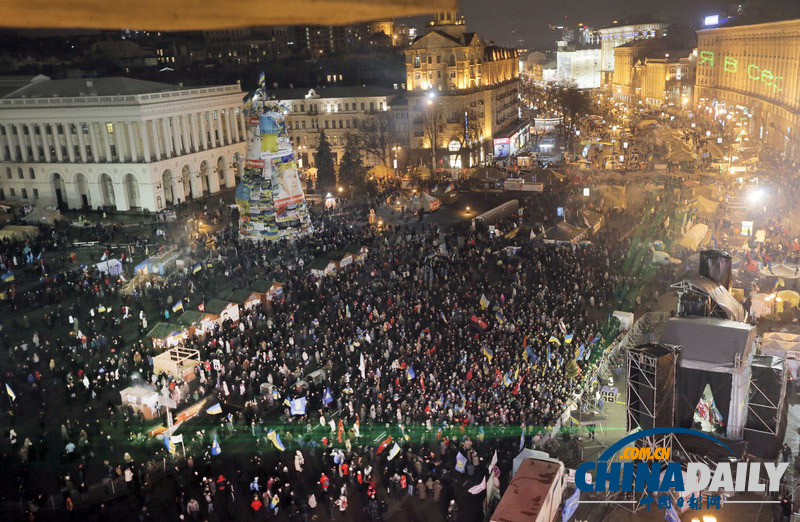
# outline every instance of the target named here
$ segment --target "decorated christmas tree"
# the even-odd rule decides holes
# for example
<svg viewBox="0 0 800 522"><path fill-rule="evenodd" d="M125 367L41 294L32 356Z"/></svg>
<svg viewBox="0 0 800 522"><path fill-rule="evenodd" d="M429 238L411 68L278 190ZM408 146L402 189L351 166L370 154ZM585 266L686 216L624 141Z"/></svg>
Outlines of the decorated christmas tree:
<svg viewBox="0 0 800 522"><path fill-rule="evenodd" d="M254 240L273 240L296 237L310 232L312 227L307 205L298 172L297 163L284 120L288 107L282 106L278 101L268 99L265 94L263 87L257 89L245 105L244 114L248 129L246 157L242 179L236 190L236 201L240 209L240 235Z"/></svg>

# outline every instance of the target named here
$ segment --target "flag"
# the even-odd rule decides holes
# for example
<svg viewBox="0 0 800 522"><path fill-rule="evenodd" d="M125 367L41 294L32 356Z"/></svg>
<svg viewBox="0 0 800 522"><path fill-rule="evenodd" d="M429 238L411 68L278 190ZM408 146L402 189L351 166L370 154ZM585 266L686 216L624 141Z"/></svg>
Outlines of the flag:
<svg viewBox="0 0 800 522"><path fill-rule="evenodd" d="M680 518L674 506L670 502L670 508L666 509L665 516L665 520L668 522L681 522Z"/></svg>
<svg viewBox="0 0 800 522"><path fill-rule="evenodd" d="M1 277L3 282L13 282L15 279L14 275L12 272L8 272L0 276L0 279Z"/></svg>
<svg viewBox="0 0 800 522"><path fill-rule="evenodd" d="M16 400L16 395L8 384L7 383L5 384L6 390L6 391L11 400L14 401Z"/></svg>
<svg viewBox="0 0 800 522"><path fill-rule="evenodd" d="M329 387L326 387L325 392L323 398L323 404L326 405L334 401L331 391Z"/></svg>
<svg viewBox="0 0 800 522"><path fill-rule="evenodd" d="M222 409L220 403L217 403L206 410L207 413L213 415L221 414L222 413Z"/></svg>
<svg viewBox="0 0 800 522"><path fill-rule="evenodd" d="M451 183L445 188L444 193L448 193L452 191L453 189L453 184Z"/></svg>
<svg viewBox="0 0 800 522"><path fill-rule="evenodd" d="M499 311L497 311L495 315L496 319L497 320L499 324L504 324L505 321L503 316L501 312Z"/></svg>
<svg viewBox="0 0 800 522"><path fill-rule="evenodd" d="M394 444L388 455L387 459L390 461L397 456L401 450L400 446L396 443L394 443Z"/></svg>
<svg viewBox="0 0 800 522"><path fill-rule="evenodd" d="M183 300L179 300L177 303L172 306L172 309L173 313L177 313L178 310L183 310L184 308L182 301Z"/></svg>
<svg viewBox="0 0 800 522"><path fill-rule="evenodd" d="M344 428L343 420L340 418L338 423L337 438L338 442L341 443L343 442Z"/></svg>
<svg viewBox="0 0 800 522"><path fill-rule="evenodd" d="M577 360L583 360L583 358L585 354L585 346L586 345L582 344L579 346Z"/></svg>
<svg viewBox="0 0 800 522"><path fill-rule="evenodd" d="M565 324L564 324L562 319L559 319L558 324L559 328L562 332L562 334L566 334L567 332L567 330Z"/></svg>
<svg viewBox="0 0 800 522"><path fill-rule="evenodd" d="M349 304L347 304L346 307L346 314L347 318L351 318L351 314L349 306Z"/></svg>
<svg viewBox="0 0 800 522"><path fill-rule="evenodd" d="M484 294L482 294L479 303L481 307L481 308L485 310L489 306L490 302L486 297Z"/></svg>
<svg viewBox="0 0 800 522"><path fill-rule="evenodd" d="M779 276L778 279L777 285L781 287L786 287L785 282L783 278Z"/></svg>
<svg viewBox="0 0 800 522"><path fill-rule="evenodd" d="M205 303L203 302L202 301L200 305L198 305L198 310L204 312L205 310Z"/></svg>
<svg viewBox="0 0 800 522"><path fill-rule="evenodd" d="M221 449L217 439L217 435L215 433L213 444L212 442L212 447L211 451L212 455L218 455L221 453Z"/></svg>
<svg viewBox="0 0 800 522"><path fill-rule="evenodd" d="M379 454L383 452L393 440L391 435L389 435L387 439L382 442L379 446L376 451L376 454Z"/></svg>
<svg viewBox="0 0 800 522"><path fill-rule="evenodd" d="M596 335L591 341L592 345L593 344L601 340L603 338L599 335Z"/></svg>
<svg viewBox="0 0 800 522"><path fill-rule="evenodd" d="M175 453L176 449L176 447L174 442L170 436L164 434L163 439L166 448L170 454L171 454Z"/></svg>
<svg viewBox="0 0 800 522"><path fill-rule="evenodd" d="M581 490L576 487L576 491L566 500L562 513L562 522L567 522L573 515L577 509L580 501L580 494Z"/></svg>
<svg viewBox="0 0 800 522"><path fill-rule="evenodd" d="M467 463L467 459L460 451L457 456L456 467L455 465L455 470L463 474L465 471L465 467Z"/></svg>
<svg viewBox="0 0 800 522"><path fill-rule="evenodd" d="M357 419L353 426L353 429L355 438L359 438L360 436L360 418L359 420L357 416Z"/></svg>
<svg viewBox="0 0 800 522"><path fill-rule="evenodd" d="M278 495L276 494L272 496L272 497L269 504L270 508L270 509L274 509L279 503L280 499Z"/></svg>
<svg viewBox="0 0 800 522"><path fill-rule="evenodd" d="M360 361L359 368L361 375L362 379L365 379L365 370L366 370L364 354L362 351L360 354Z"/></svg>
<svg viewBox="0 0 800 522"><path fill-rule="evenodd" d="M557 338L553 335L551 335L548 341L550 343L554 343L558 345L559 347L561 344L561 343L558 338Z"/></svg>
<svg viewBox="0 0 800 522"><path fill-rule="evenodd" d="M572 342L574 335L575 334L569 334L565 336L564 341L565 344L569 344Z"/></svg>
<svg viewBox="0 0 800 522"><path fill-rule="evenodd" d="M408 369L407 370L407 377L410 381L410 379L414 379L416 376L415 372L414 371L413 366L409 365Z"/></svg>
<svg viewBox="0 0 800 522"><path fill-rule="evenodd" d="M519 447L518 451L521 451L523 448L525 444L525 433L524 429L522 429L520 438Z"/></svg>
<svg viewBox="0 0 800 522"><path fill-rule="evenodd" d="M486 488L487 481L485 476L484 475L482 482L468 489L468 492L471 494L476 495L484 491Z"/></svg>
<svg viewBox="0 0 800 522"><path fill-rule="evenodd" d="M105 306L103 305L98 305L97 309L98 313L104 313L106 310Z"/></svg>
<svg viewBox="0 0 800 522"><path fill-rule="evenodd" d="M290 405L291 415L306 415L306 397L301 397L291 401Z"/></svg>
<svg viewBox="0 0 800 522"><path fill-rule="evenodd" d="M483 353L489 361L491 364L491 362L493 358L493 351L489 348L484 346Z"/></svg>
<svg viewBox="0 0 800 522"><path fill-rule="evenodd" d="M515 395L519 393L519 389L521 384L524 380L525 379L525 375L524 374L520 380L519 380L515 386L514 390L512 392L513 395Z"/></svg>
<svg viewBox="0 0 800 522"><path fill-rule="evenodd" d="M285 447L282 442L280 438L278 433L273 430L269 430L267 437L279 451L285 451Z"/></svg>
<svg viewBox="0 0 800 522"><path fill-rule="evenodd" d="M479 318L475 315L471 316L471 321L482 330L486 330L488 328L488 324L481 319Z"/></svg>
<svg viewBox="0 0 800 522"><path fill-rule="evenodd" d="M258 85L263 88L265 87L266 81L265 72L261 72L259 75L258 80Z"/></svg>
<svg viewBox="0 0 800 522"><path fill-rule="evenodd" d="M202 270L202 268L203 268L201 263L197 263L194 267L193 266L192 273L195 274Z"/></svg>
<svg viewBox="0 0 800 522"><path fill-rule="evenodd" d="M175 444L181 443L182 444L184 443L183 439L183 435L182 434L180 435L173 435L171 438L172 443Z"/></svg>
<svg viewBox="0 0 800 522"><path fill-rule="evenodd" d="M512 383L512 381L508 374L508 372L506 372L503 377L503 386L506 387L510 386Z"/></svg>
<svg viewBox="0 0 800 522"><path fill-rule="evenodd" d="M423 391L424 393L425 389L424 374L420 376L420 384L421 388Z"/></svg>

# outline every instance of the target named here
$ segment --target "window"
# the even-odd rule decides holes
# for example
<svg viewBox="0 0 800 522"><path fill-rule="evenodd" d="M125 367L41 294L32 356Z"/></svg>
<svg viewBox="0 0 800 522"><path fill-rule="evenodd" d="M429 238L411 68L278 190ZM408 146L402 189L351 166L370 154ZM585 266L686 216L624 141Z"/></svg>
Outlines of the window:
<svg viewBox="0 0 800 522"><path fill-rule="evenodd" d="M304 104L301 104L300 107L300 112L305 112L305 108Z"/></svg>
<svg viewBox="0 0 800 522"><path fill-rule="evenodd" d="M339 125L339 129L343 129L344 128L343 125L343 121L341 120L338 121Z"/></svg>
<svg viewBox="0 0 800 522"><path fill-rule="evenodd" d="M29 168L29 171L30 179L36 179L35 174L35 172L33 168Z"/></svg>
<svg viewBox="0 0 800 522"><path fill-rule="evenodd" d="M375 104L374 102L370 102L370 111L374 111L375 109Z"/></svg>
<svg viewBox="0 0 800 522"><path fill-rule="evenodd" d="M23 199L27 199L28 197L27 190L26 188L22 188L21 190L21 194Z"/></svg>
<svg viewBox="0 0 800 522"><path fill-rule="evenodd" d="M353 128L356 129L358 128L358 119L353 119Z"/></svg>
<svg viewBox="0 0 800 522"><path fill-rule="evenodd" d="M420 56L415 56L414 59L414 66L415 68L419 68L420 66Z"/></svg>
<svg viewBox="0 0 800 522"><path fill-rule="evenodd" d="M345 103L345 111L349 111L349 103Z"/></svg>
<svg viewBox="0 0 800 522"><path fill-rule="evenodd" d="M39 199L39 193L38 189L34 188L33 191L33 198L35 199Z"/></svg>
<svg viewBox="0 0 800 522"><path fill-rule="evenodd" d="M23 171L22 168L18 168L18 178L20 179L24 179Z"/></svg>
<svg viewBox="0 0 800 522"><path fill-rule="evenodd" d="M5 198L5 194L3 188L0 188L0 200L4 200Z"/></svg>
<svg viewBox="0 0 800 522"><path fill-rule="evenodd" d="M113 123L107 123L106 126L108 134L113 134L114 132L114 130Z"/></svg>
<svg viewBox="0 0 800 522"><path fill-rule="evenodd" d="M337 106L337 111L340 112L342 111L342 105L340 102Z"/></svg>
<svg viewBox="0 0 800 522"><path fill-rule="evenodd" d="M361 111L364 111L365 109L365 103L363 102L361 102L360 107Z"/></svg>
<svg viewBox="0 0 800 522"><path fill-rule="evenodd" d="M439 55L438 54L436 58L436 62L437 64L441 63L441 56Z"/></svg>
<svg viewBox="0 0 800 522"><path fill-rule="evenodd" d="M346 128L349 129L350 127L350 120L348 119L349 120L345 120Z"/></svg>
<svg viewBox="0 0 800 522"><path fill-rule="evenodd" d="M8 167L6 171L8 180L9 179L12 179L13 175L10 167Z"/></svg>
<svg viewBox="0 0 800 522"><path fill-rule="evenodd" d="M306 120L303 120L301 124L302 125L302 129L306 129Z"/></svg>
<svg viewBox="0 0 800 522"><path fill-rule="evenodd" d="M325 120L325 129L328 129L329 127L329 121L327 120Z"/></svg>
<svg viewBox="0 0 800 522"><path fill-rule="evenodd" d="M428 56L427 62L428 64L432 64L432 56Z"/></svg>
<svg viewBox="0 0 800 522"><path fill-rule="evenodd" d="M15 190L14 188L10 188L10 193L11 197L15 197L16 195Z"/></svg>

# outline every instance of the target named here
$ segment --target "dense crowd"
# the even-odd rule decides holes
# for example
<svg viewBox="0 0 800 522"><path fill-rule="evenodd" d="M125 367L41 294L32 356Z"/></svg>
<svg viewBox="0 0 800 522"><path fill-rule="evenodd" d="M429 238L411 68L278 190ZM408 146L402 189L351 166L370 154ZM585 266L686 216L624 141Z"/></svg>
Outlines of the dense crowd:
<svg viewBox="0 0 800 522"><path fill-rule="evenodd" d="M29 500L31 515L44 504L49 484L35 473L43 464L57 461L65 508L75 509L90 484L122 479L151 511L161 483L177 494L169 516L206 517L210 511L234 516L243 499L256 516L310 517L316 508L336 514L362 508L376 520L387 515L387 509L407 496L433 501L442 514L466 520L480 512L482 493L469 493L495 465L506 472L519 447L541 445L600 354L609 302L617 285L626 242L611 231L594 245L550 244L528 238L492 239L480 231L444 231L430 225L376 230L363 224L364 209L319 217L314 234L295 242L257 243L238 239L235 226L225 226L209 241L176 231L162 240L180 241L193 257L213 260L213 267L196 274L189 270L140 289L133 295L119 296L121 281L71 264L68 254L59 265L64 285L44 280L44 293L58 290L78 300L67 306L56 304L49 320L68 329L69 335L52 335L43 328L21 342L10 341L4 381L17 397L4 408L6 482L19 477L7 498ZM238 322L226 321L183 342L201 353L191 385L152 371L154 348L140 336L156 309L162 318L176 301L191 309L214 297L221 279L243 289L259 277L283 281L283 294L267 305L244 311ZM119 408L119 390L132 382L148 383L185 406L211 394L221 405L221 416L204 415L180 428L188 458L180 467L163 443L146 435L145 421L130 408ZM313 277L306 267L315 257L352 243L369 246L367 258L327 277ZM69 251L63 237L53 230L48 246L28 242L31 251ZM13 261L16 245L6 247L3 262ZM125 330L133 329L141 340L125 342ZM112 312L100 312L99 303L116 303ZM18 306L48 304L35 299ZM304 413L292 410L300 399Z"/></svg>

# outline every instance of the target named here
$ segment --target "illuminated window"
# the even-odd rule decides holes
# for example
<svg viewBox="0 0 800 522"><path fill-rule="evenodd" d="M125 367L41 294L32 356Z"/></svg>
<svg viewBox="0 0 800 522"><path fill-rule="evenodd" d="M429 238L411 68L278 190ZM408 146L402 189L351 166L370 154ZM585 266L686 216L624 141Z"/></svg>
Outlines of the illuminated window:
<svg viewBox="0 0 800 522"><path fill-rule="evenodd" d="M114 132L114 128L112 123L107 123L106 125L108 134L113 134Z"/></svg>

